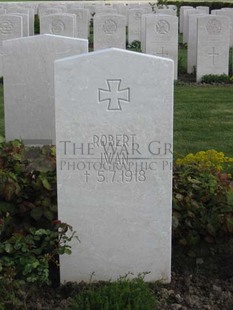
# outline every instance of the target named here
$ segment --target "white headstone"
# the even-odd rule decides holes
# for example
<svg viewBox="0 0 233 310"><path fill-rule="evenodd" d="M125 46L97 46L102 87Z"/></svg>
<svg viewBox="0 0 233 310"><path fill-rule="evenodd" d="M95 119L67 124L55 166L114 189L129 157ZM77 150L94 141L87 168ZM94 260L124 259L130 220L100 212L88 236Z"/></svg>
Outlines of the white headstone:
<svg viewBox="0 0 233 310"><path fill-rule="evenodd" d="M41 17L45 15L61 14L62 14L62 9L58 8L42 8L44 9L40 9L39 14L40 18Z"/></svg>
<svg viewBox="0 0 233 310"><path fill-rule="evenodd" d="M208 16L198 17L197 26L197 78L198 83L203 75L214 74L220 75L223 74L228 74L229 50L229 32L230 34L229 18L224 16Z"/></svg>
<svg viewBox="0 0 233 310"><path fill-rule="evenodd" d="M220 15L229 17L230 23L230 47L233 47L233 10L229 10L224 9L220 10L217 10L216 15L220 16L218 15Z"/></svg>
<svg viewBox="0 0 233 310"><path fill-rule="evenodd" d="M140 39L141 43L141 51L144 53L146 53L146 20L147 16L154 16L154 13L150 13L152 14L142 14L141 19L141 41Z"/></svg>
<svg viewBox="0 0 233 310"><path fill-rule="evenodd" d="M71 37L75 37L76 35L76 18L75 14L71 14L63 13L61 14L42 15L40 18L40 33L43 34L49 34L67 36Z"/></svg>
<svg viewBox="0 0 233 310"><path fill-rule="evenodd" d="M76 36L79 38L88 39L89 35L89 27L90 13L88 9L68 9L67 13L74 14L76 15L76 28L77 26L76 32Z"/></svg>
<svg viewBox="0 0 233 310"><path fill-rule="evenodd" d="M147 14L153 13L152 10L152 6L148 3L141 3L139 7L141 10L142 8L146 15Z"/></svg>
<svg viewBox="0 0 233 310"><path fill-rule="evenodd" d="M74 3L67 3L66 8L67 6L67 13L68 11L68 10L72 10L75 9L73 10L84 8L84 3L76 2L72 2Z"/></svg>
<svg viewBox="0 0 233 310"><path fill-rule="evenodd" d="M93 25L94 31L94 50L96 50L113 47L118 48L125 49L126 43L126 20L125 16L120 15L116 14L96 14L94 17L94 21Z"/></svg>
<svg viewBox="0 0 233 310"><path fill-rule="evenodd" d="M193 10L191 7L190 9L184 10L183 21L183 43L187 43L188 41L188 16L191 14L198 14L197 10L193 8Z"/></svg>
<svg viewBox="0 0 233 310"><path fill-rule="evenodd" d="M171 58L174 62L174 79L177 79L178 71L177 73L178 59L178 19L176 16L155 14L154 16L148 15L146 17L146 26L145 53L155 55L162 57Z"/></svg>
<svg viewBox="0 0 233 310"><path fill-rule="evenodd" d="M199 11L198 12L206 14L209 14L209 7L207 6L198 6L195 8Z"/></svg>
<svg viewBox="0 0 233 310"><path fill-rule="evenodd" d="M6 140L21 139L27 144L55 144L55 126L54 103L54 60L64 57L87 52L87 40L48 35L38 35L36 36L4 41L4 94L5 116L5 132Z"/></svg>
<svg viewBox="0 0 233 310"><path fill-rule="evenodd" d="M161 14L176 16L176 11L172 9L157 9L156 12L156 14Z"/></svg>
<svg viewBox="0 0 233 310"><path fill-rule="evenodd" d="M21 14L25 14L29 15L29 22L28 20L29 26L28 24L29 29L29 33L26 35L25 33L24 36L33 35L34 35L34 24L35 18L34 9L30 8L21 8L19 9L9 9L7 10L7 14L15 14L13 13ZM27 23L27 21L24 21L24 23ZM22 27L25 28L25 26ZM25 29L24 32L26 31ZM25 20L25 17L24 18Z"/></svg>
<svg viewBox="0 0 233 310"><path fill-rule="evenodd" d="M89 9L90 15L94 15L96 11L96 9L100 8L98 7L103 7L103 3L96 3L98 2L90 4L85 4L84 8L85 7L87 9Z"/></svg>
<svg viewBox="0 0 233 310"><path fill-rule="evenodd" d="M188 31L188 38L187 57L187 73L189 73L190 74L195 72L196 71L197 61L197 18L204 14L190 14L188 18L189 22Z"/></svg>
<svg viewBox="0 0 233 310"><path fill-rule="evenodd" d="M3 15L0 15L0 45L2 45L2 41L14 38L21 37L23 34L23 23L22 18L20 15L16 15L7 14Z"/></svg>
<svg viewBox="0 0 233 310"><path fill-rule="evenodd" d="M222 10L218 9L215 9L217 10L211 10L211 15L217 15L217 12Z"/></svg>
<svg viewBox="0 0 233 310"><path fill-rule="evenodd" d="M184 11L188 9L193 9L193 7L191 6L182 6L180 7L179 20L179 32L182 33L183 33L183 23L184 15Z"/></svg>
<svg viewBox="0 0 233 310"><path fill-rule="evenodd" d="M0 15L0 77L4 76L3 75L3 50L2 45L4 40L6 40L21 37L23 36L23 20L22 16L18 15L3 14L5 15Z"/></svg>
<svg viewBox="0 0 233 310"><path fill-rule="evenodd" d="M141 39L141 18L142 14L145 14L145 11L142 9L130 9L128 12L128 43L132 43L134 41L140 41Z"/></svg>
<svg viewBox="0 0 233 310"><path fill-rule="evenodd" d="M128 16L128 7L125 5L121 3L117 3L116 5L116 2L114 8L116 8L116 9L118 13L118 14L123 15L127 18Z"/></svg>
<svg viewBox="0 0 233 310"><path fill-rule="evenodd" d="M115 49L109 49L55 62L55 97L56 119L57 173L59 219L72 225L81 242L72 242L72 255L60 257L61 281L89 281L93 271L95 280L115 280L131 271L135 277L142 272L150 272L146 277L147 281L163 280L170 282L171 255L172 158L173 114L173 61L139 53Z"/></svg>
<svg viewBox="0 0 233 310"><path fill-rule="evenodd" d="M117 14L117 10L111 7L109 7L103 6L105 7L97 7L95 11L95 14Z"/></svg>
<svg viewBox="0 0 233 310"><path fill-rule="evenodd" d="M23 35L24 37L29 36L29 16L28 14L18 13L11 13L13 16L13 14L15 15L22 16L23 28Z"/></svg>

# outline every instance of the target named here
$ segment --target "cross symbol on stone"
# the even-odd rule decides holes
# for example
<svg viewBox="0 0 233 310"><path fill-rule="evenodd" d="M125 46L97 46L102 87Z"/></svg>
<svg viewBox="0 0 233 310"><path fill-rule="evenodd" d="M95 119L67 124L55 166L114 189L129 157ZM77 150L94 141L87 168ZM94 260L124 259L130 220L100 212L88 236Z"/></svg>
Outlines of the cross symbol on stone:
<svg viewBox="0 0 233 310"><path fill-rule="evenodd" d="M213 57L213 65L215 65L215 56L219 56L219 54L217 53L215 53L215 47L212 47L213 51L212 53L208 53L208 55Z"/></svg>
<svg viewBox="0 0 233 310"><path fill-rule="evenodd" d="M156 53L156 55L162 55L163 58L165 54L167 57L168 55L168 53L166 52L164 52L164 47L161 47L161 53Z"/></svg>
<svg viewBox="0 0 233 310"><path fill-rule="evenodd" d="M120 111L122 110L121 103L124 102L130 102L130 88L121 89L121 79L107 79L106 82L108 89L103 89L99 88L98 91L98 99L99 103L106 101L108 102L107 111Z"/></svg>

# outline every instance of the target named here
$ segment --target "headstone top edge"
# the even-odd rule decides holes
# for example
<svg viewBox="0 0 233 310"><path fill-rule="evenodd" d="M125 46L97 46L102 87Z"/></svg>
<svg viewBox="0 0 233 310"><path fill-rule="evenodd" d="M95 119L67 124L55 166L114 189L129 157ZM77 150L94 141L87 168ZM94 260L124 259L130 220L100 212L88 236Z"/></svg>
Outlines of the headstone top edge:
<svg viewBox="0 0 233 310"><path fill-rule="evenodd" d="M134 55L138 57L138 58L151 59L155 59L160 60L166 63L173 63L175 62L171 59L166 58L158 56L146 54L141 53L127 50L116 48L106 48L108 49L104 49L87 53L82 54L74 56L66 57L61 59L55 60L55 64L70 60L71 61L75 59L85 58L88 57L88 58L97 56L103 54L107 54L111 53L116 54L114 53L119 53L127 55Z"/></svg>
<svg viewBox="0 0 233 310"><path fill-rule="evenodd" d="M22 41L20 42L25 41L32 39L36 41L38 41L45 38L51 38L56 40L57 39L63 39L61 40L68 39L74 41L84 42L88 44L88 40L86 39L77 38L73 37L57 35L49 34L40 34L38 35L29 36L25 37L22 37L6 40L3 41L3 44L8 44L9 40L10 42L15 41L13 42Z"/></svg>
<svg viewBox="0 0 233 310"><path fill-rule="evenodd" d="M215 18L220 19L224 20L225 18L229 18L228 16L220 15L203 14L199 14L197 15L202 15L197 19L208 19L206 18L211 19L217 19Z"/></svg>
<svg viewBox="0 0 233 310"><path fill-rule="evenodd" d="M123 16L125 19L125 16L121 14L117 13L108 13L102 12L104 13L99 13L94 16L94 18L96 18L100 16L101 17L103 17L103 15L106 16L111 16L109 17L114 16L118 16L116 17L121 16Z"/></svg>

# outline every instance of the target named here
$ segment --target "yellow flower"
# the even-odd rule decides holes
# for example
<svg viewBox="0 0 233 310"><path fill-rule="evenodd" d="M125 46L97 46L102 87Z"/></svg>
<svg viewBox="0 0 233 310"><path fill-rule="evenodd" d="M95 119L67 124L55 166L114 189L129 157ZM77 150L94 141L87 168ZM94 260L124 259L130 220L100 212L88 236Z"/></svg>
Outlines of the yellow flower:
<svg viewBox="0 0 233 310"><path fill-rule="evenodd" d="M233 158L229 158L225 156L223 152L216 152L218 151L211 149L213 150L201 151L200 151L195 154L191 153L186 156L183 159L179 158L176 160L176 164L179 165L183 165L194 164L199 167L204 169L207 168L214 169L218 172L222 171L223 167L222 164L227 163L231 163L233 162Z"/></svg>

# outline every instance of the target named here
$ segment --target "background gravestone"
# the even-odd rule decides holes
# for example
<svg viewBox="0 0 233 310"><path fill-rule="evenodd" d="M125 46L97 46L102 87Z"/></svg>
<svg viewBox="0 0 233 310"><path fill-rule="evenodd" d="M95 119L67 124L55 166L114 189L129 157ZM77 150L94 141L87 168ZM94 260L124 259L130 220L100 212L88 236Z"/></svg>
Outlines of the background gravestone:
<svg viewBox="0 0 233 310"><path fill-rule="evenodd" d="M87 52L88 41L87 40L48 35L38 35L36 36L4 41L4 59L3 63L4 75L4 99L5 121L5 132L6 140L21 139L27 144L55 144L55 126L54 103L54 60L62 57L75 55Z"/></svg>
<svg viewBox="0 0 233 310"><path fill-rule="evenodd" d="M197 10L194 8L189 8L184 10L183 19L183 43L187 43L188 41L188 16L190 13L191 11L191 14L197 14Z"/></svg>
<svg viewBox="0 0 233 310"><path fill-rule="evenodd" d="M85 9L70 9L66 11L68 12L67 13L75 14L76 16L76 36L79 38L88 39L89 35L89 24L90 14L89 10Z"/></svg>
<svg viewBox="0 0 233 310"><path fill-rule="evenodd" d="M230 22L230 47L233 47L233 9L229 10L223 9L219 10L215 10L217 11L216 14L216 15L220 16L218 15L227 16L229 18Z"/></svg>
<svg viewBox="0 0 233 310"><path fill-rule="evenodd" d="M230 22L228 17L224 16L219 16L204 16L198 17L197 22L197 73L196 80L199 82L202 76L210 74L218 74L216 75L227 74L228 76L229 67L229 50L230 28Z"/></svg>
<svg viewBox="0 0 233 310"><path fill-rule="evenodd" d="M174 62L174 79L177 79L178 71L177 69L178 65L178 17L170 15L154 14L156 15L146 15L145 28L146 33L145 46L145 53L155 55L162 57L171 58Z"/></svg>
<svg viewBox="0 0 233 310"><path fill-rule="evenodd" d="M5 14L4 15L0 15L0 77L4 76L3 75L3 49L2 44L3 46L3 41L6 40L21 37L23 36L23 20L22 16L18 15L19 16L15 15Z"/></svg>
<svg viewBox="0 0 233 310"><path fill-rule="evenodd" d="M98 14L94 16L94 50L96 50L113 47L118 48L125 49L126 43L126 19L124 16L116 14Z"/></svg>
<svg viewBox="0 0 233 310"><path fill-rule="evenodd" d="M141 39L141 16L146 13L144 9L136 8L138 9L129 9L128 12L128 41L130 45L133 41L140 41Z"/></svg>
<svg viewBox="0 0 233 310"><path fill-rule="evenodd" d="M191 6L182 6L180 7L179 20L179 32L182 33L183 33L183 25L185 10L189 9L193 9L193 7Z"/></svg>
<svg viewBox="0 0 233 310"><path fill-rule="evenodd" d="M190 74L195 72L196 71L197 61L197 18L204 14L205 13L201 14L190 14L188 17L188 37L187 56L187 73L189 73Z"/></svg>
<svg viewBox="0 0 233 310"><path fill-rule="evenodd" d="M72 242L72 255L60 257L61 281L89 281L91 274L95 272L94 280L115 280L129 272L133 273L135 277L141 272L150 272L145 279L149 281L159 280L170 281L171 253L172 162L173 112L173 61L139 53L115 49L108 49L75 57L63 59L55 62L55 96L58 198L59 219L72 225L77 232L81 243Z"/></svg>
<svg viewBox="0 0 233 310"><path fill-rule="evenodd" d="M29 16L28 14L20 13L10 13L13 15L20 16L22 17L23 29L23 37L29 36Z"/></svg>
<svg viewBox="0 0 233 310"><path fill-rule="evenodd" d="M154 12L149 14L142 14L141 17L141 40L140 38L141 44L141 50L144 54L146 51L146 20L147 16L155 16Z"/></svg>
<svg viewBox="0 0 233 310"><path fill-rule="evenodd" d="M67 36L71 37L75 37L76 35L76 15L74 14L69 14L63 13L61 14L42 15L40 18L40 33L43 34L49 34Z"/></svg>
<svg viewBox="0 0 233 310"><path fill-rule="evenodd" d="M12 14L12 15L16 13L19 14L25 14L29 15L28 25L29 29L29 34L27 35L34 35L34 28L35 14L33 9L31 8L17 8L13 9L15 8L9 9L11 8L7 9L7 14Z"/></svg>

